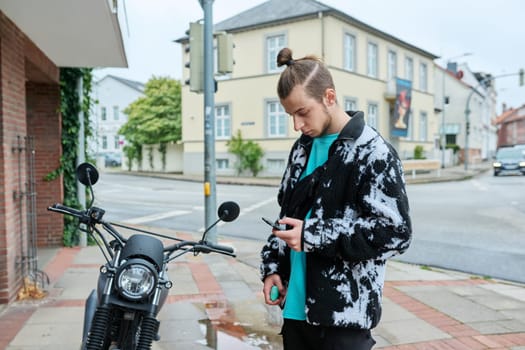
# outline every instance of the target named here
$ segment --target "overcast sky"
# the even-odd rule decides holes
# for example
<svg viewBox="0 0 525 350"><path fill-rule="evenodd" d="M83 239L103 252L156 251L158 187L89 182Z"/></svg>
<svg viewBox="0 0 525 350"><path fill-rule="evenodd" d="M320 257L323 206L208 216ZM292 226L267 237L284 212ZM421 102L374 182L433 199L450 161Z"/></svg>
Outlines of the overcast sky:
<svg viewBox="0 0 525 350"><path fill-rule="evenodd" d="M323 0L322 3L340 10L361 21L442 58L437 60L437 64L443 64L446 59L456 57L468 52L473 55L457 59L460 63L466 61L473 71L482 71L496 75L515 73L525 66L525 1L520 0L361 0ZM169 76L180 80L182 75L181 46L173 41L185 35L189 22L203 18L203 11L198 0L125 0L127 23L123 23L122 33L124 38L129 68L125 69L104 69L94 71L98 78L108 73L143 82L154 76ZM501 103L506 102L508 106L517 107L525 104L525 86L519 87L517 76L497 79L496 84L498 95L498 113L501 109ZM213 5L213 19L216 23L264 2L264 0L214 0Z"/></svg>

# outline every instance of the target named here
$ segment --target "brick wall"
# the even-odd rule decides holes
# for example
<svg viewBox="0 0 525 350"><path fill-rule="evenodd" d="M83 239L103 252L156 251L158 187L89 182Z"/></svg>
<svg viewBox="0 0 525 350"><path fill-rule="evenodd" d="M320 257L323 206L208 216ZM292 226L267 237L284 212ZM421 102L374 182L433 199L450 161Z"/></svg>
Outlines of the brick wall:
<svg viewBox="0 0 525 350"><path fill-rule="evenodd" d="M37 206L38 216L37 224L39 243L43 245L60 244L61 240L57 238L61 235L63 229L61 220L55 220L50 224L45 222L47 215L43 215L43 211L49 203L59 201L62 196L62 183L60 179L47 183L42 181L44 174L57 167L61 152L60 143L60 132L58 68L0 11L0 193L0 303L8 303L14 299L21 284L24 272L18 261L27 251L27 196L25 196L27 180L27 151L25 144L26 137L32 133L35 137L35 146L40 147L43 151L36 151L36 174L38 198ZM26 116L29 110L32 117ZM42 238L39 236L42 225Z"/></svg>
<svg viewBox="0 0 525 350"><path fill-rule="evenodd" d="M498 132L498 147L511 146L517 144L525 144L525 117L520 118L516 117L511 120L503 122Z"/></svg>
<svg viewBox="0 0 525 350"><path fill-rule="evenodd" d="M62 216L47 211L47 207L55 203L63 201L63 194L62 177L51 181L44 181L45 176L59 167L61 151L61 117L57 107L60 103L60 90L58 84L28 83L26 91L27 107L28 135L34 138L35 158L35 177L37 197L36 205L37 209L37 225L38 231L37 242L39 246L62 246L63 226Z"/></svg>
<svg viewBox="0 0 525 350"><path fill-rule="evenodd" d="M23 141L26 134L25 101L25 71L24 64L25 60L23 50L25 42L24 37L8 19L3 14L0 18L0 59L1 131L0 174L0 239L1 243L0 250L0 255L3 260L0 266L4 266L4 270L0 275L0 302L5 302L13 299L17 288L12 288L21 284L21 270L17 260L20 256L21 242L25 241L23 235L20 231L21 219L25 217L25 208L20 208L20 201L14 198L14 193L19 192L19 181L25 181L25 177L20 178L21 174L25 174L25 164L19 164L19 152L13 149L17 144L19 136Z"/></svg>

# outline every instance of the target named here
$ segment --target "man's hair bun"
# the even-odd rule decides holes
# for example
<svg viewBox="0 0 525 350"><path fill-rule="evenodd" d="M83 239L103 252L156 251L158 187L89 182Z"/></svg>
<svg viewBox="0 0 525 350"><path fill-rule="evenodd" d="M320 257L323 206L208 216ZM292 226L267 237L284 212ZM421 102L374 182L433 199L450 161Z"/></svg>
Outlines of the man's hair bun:
<svg viewBox="0 0 525 350"><path fill-rule="evenodd" d="M290 66L291 65L295 62L292 57L292 51L288 48L285 48L281 49L277 56L277 66L280 67L284 65Z"/></svg>

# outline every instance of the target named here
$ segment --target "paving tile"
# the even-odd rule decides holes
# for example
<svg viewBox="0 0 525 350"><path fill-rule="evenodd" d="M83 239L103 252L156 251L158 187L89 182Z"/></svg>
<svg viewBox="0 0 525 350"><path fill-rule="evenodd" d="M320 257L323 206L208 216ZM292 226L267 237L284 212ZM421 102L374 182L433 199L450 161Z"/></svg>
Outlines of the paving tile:
<svg viewBox="0 0 525 350"><path fill-rule="evenodd" d="M383 310L382 311L381 322L392 322L396 321L405 320L415 319L416 317L414 314L408 311L404 308L393 302L389 298L384 298L382 306Z"/></svg>
<svg viewBox="0 0 525 350"><path fill-rule="evenodd" d="M421 281L452 280L465 278L464 275L458 274L452 274L436 269L424 269L419 265L408 264L399 262L395 260L389 260L387 263L387 269L385 277L387 281L403 281L408 280L412 281L414 280Z"/></svg>
<svg viewBox="0 0 525 350"><path fill-rule="evenodd" d="M447 339L451 336L428 323L416 318L413 319L381 322L375 330L375 333L379 335L393 345L413 343L432 340Z"/></svg>
<svg viewBox="0 0 525 350"><path fill-rule="evenodd" d="M525 302L525 289L524 285L520 284L502 283L498 283L496 284L491 284L483 286L483 288L493 291L498 293L515 299L520 301Z"/></svg>
<svg viewBox="0 0 525 350"><path fill-rule="evenodd" d="M513 298L502 295L497 293L491 292L490 294L470 296L467 298L478 304L483 305L493 310L499 311L504 310L508 310L525 309L525 303Z"/></svg>
<svg viewBox="0 0 525 350"><path fill-rule="evenodd" d="M403 291L420 302L433 308L463 323L489 321L504 320L508 318L501 313L468 299L462 297L444 288L436 287L431 288L403 287L398 287Z"/></svg>
<svg viewBox="0 0 525 350"><path fill-rule="evenodd" d="M50 323L44 324L38 323L40 324L30 323L25 325L9 345L13 346L44 346L53 345L58 348L71 349L80 348L82 329L82 323L71 321L68 323L64 323L54 324Z"/></svg>

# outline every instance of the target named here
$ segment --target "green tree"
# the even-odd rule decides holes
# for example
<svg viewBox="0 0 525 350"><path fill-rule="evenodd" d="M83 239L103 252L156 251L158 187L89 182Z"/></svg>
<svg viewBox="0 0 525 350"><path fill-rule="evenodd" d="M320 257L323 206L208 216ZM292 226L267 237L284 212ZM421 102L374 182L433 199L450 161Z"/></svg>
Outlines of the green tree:
<svg viewBox="0 0 525 350"><path fill-rule="evenodd" d="M125 147L124 151L129 160L128 169L130 169L134 159L140 164L142 157L141 149L143 145L147 145L160 144L159 151L166 152L165 144L181 140L181 131L182 127L181 118L181 85L179 81L166 77L157 77L153 76L145 85L145 96L136 100L127 107L124 112L128 117L128 121L120 128L119 133L125 137L129 146ZM165 153L161 156L165 159Z"/></svg>
<svg viewBox="0 0 525 350"><path fill-rule="evenodd" d="M237 161L235 167L237 175L239 175L245 170L249 170L255 178L263 168L260 162L264 154L264 152L258 144L252 141L246 141L242 138L241 131L238 129L236 136L233 136L232 139L227 142L228 151L237 157Z"/></svg>

